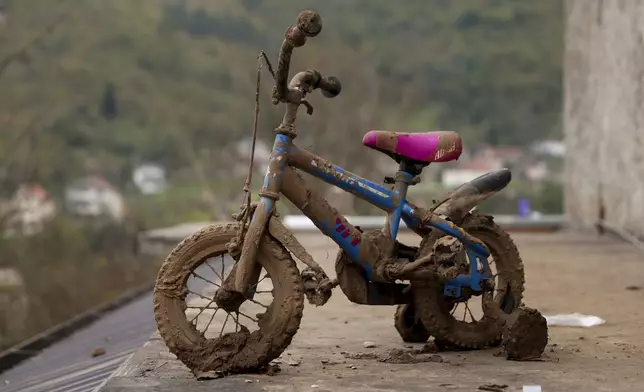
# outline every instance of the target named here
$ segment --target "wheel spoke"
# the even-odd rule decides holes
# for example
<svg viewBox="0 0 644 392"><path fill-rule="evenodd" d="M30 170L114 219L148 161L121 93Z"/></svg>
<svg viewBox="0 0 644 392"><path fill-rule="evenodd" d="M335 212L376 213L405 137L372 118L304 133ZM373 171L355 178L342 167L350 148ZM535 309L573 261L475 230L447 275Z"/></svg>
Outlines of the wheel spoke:
<svg viewBox="0 0 644 392"><path fill-rule="evenodd" d="M239 314L257 323L259 321L241 312L239 312Z"/></svg>
<svg viewBox="0 0 644 392"><path fill-rule="evenodd" d="M269 307L251 298L249 298L250 301L265 308L266 309L270 308Z"/></svg>
<svg viewBox="0 0 644 392"><path fill-rule="evenodd" d="M221 287L220 285L200 275L193 271L191 274L198 278L199 278L219 288Z"/></svg>
<svg viewBox="0 0 644 392"><path fill-rule="evenodd" d="M210 299L209 303L204 307L200 307L188 306L188 308L197 308L201 309L199 312L190 322L191 323L197 319L214 301L214 299ZM196 321L195 324L196 326Z"/></svg>
<svg viewBox="0 0 644 392"><path fill-rule="evenodd" d="M476 320L471 311L467 303L464 305L466 305L466 309L470 316L473 322L476 322Z"/></svg>
<svg viewBox="0 0 644 392"><path fill-rule="evenodd" d="M258 286L262 281L268 277L268 273L266 273L263 278L261 278L258 282L251 286L251 290L252 290L258 287Z"/></svg>
<svg viewBox="0 0 644 392"><path fill-rule="evenodd" d="M258 286L259 284L260 283L265 279L268 277L268 272L264 275L265 276L261 278L257 283Z"/></svg>
<svg viewBox="0 0 644 392"><path fill-rule="evenodd" d="M211 301L209 304L215 301L214 300L214 299L209 298L204 296L201 294L194 292L190 290L188 290L188 292L193 294L203 299L205 299Z"/></svg>
<svg viewBox="0 0 644 392"><path fill-rule="evenodd" d="M192 309L208 309L215 310L220 309L217 307L203 306L187 306L187 308Z"/></svg>
<svg viewBox="0 0 644 392"><path fill-rule="evenodd" d="M204 335L205 335L216 314L219 309L218 307L213 313L207 324L205 329L204 330Z"/></svg>
<svg viewBox="0 0 644 392"><path fill-rule="evenodd" d="M228 312L225 320L220 331L219 337L220 336L222 335L227 322L230 316L230 312L229 314Z"/></svg>
<svg viewBox="0 0 644 392"><path fill-rule="evenodd" d="M224 257L222 253L221 258L221 276L222 278L221 279L223 283L224 269Z"/></svg>
<svg viewBox="0 0 644 392"><path fill-rule="evenodd" d="M220 280L223 284L223 272L221 276L220 276L218 272L210 265L208 260L204 260L206 261L204 262L208 267Z"/></svg>

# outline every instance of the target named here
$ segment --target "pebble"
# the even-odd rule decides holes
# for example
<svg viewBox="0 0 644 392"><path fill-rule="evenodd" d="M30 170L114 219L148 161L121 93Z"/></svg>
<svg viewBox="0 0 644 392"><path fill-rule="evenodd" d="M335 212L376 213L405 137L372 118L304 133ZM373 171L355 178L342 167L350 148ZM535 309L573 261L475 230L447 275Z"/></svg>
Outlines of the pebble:
<svg viewBox="0 0 644 392"><path fill-rule="evenodd" d="M376 347L376 344L373 342L369 341L365 341L363 344L364 347L367 348L372 348Z"/></svg>
<svg viewBox="0 0 644 392"><path fill-rule="evenodd" d="M311 385L311 388L319 388L319 385L315 384Z"/></svg>
<svg viewBox="0 0 644 392"><path fill-rule="evenodd" d="M300 364L300 362L296 360L290 359L290 357L287 361L287 364L290 366L299 366Z"/></svg>
<svg viewBox="0 0 644 392"><path fill-rule="evenodd" d="M248 379L247 380L246 378L245 383L253 383L253 381Z"/></svg>

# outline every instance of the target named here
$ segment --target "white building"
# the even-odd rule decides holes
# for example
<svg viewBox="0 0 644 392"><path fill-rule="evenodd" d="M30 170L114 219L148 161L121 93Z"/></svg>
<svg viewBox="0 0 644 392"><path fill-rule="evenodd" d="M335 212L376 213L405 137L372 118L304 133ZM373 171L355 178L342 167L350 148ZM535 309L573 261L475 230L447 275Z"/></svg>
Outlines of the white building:
<svg viewBox="0 0 644 392"><path fill-rule="evenodd" d="M146 195L163 193L167 188L166 174L164 168L155 164L145 164L136 168L133 173L133 181L141 193Z"/></svg>
<svg viewBox="0 0 644 392"><path fill-rule="evenodd" d="M65 201L67 209L72 213L81 216L93 217L108 216L116 220L120 220L124 217L125 211L125 204L122 195L106 179L94 176L90 176L77 181L67 188L65 192Z"/></svg>

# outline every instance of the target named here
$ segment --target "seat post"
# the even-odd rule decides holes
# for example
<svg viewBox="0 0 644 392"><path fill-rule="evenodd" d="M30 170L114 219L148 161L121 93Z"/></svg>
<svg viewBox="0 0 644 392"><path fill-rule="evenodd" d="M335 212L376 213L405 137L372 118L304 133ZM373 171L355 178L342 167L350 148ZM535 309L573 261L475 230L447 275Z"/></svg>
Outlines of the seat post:
<svg viewBox="0 0 644 392"><path fill-rule="evenodd" d="M405 172L410 174L415 177L421 174L423 169L431 163L423 162L416 162L406 159L402 158L399 163L399 167L398 172Z"/></svg>
<svg viewBox="0 0 644 392"><path fill-rule="evenodd" d="M399 163L399 168L394 178L393 187L393 196L395 199L395 203L398 208L406 197L409 186L414 185L417 183L416 177L421 173L424 165L415 164L405 159L401 159Z"/></svg>
<svg viewBox="0 0 644 392"><path fill-rule="evenodd" d="M409 186L417 183L416 176L422 172L422 167L427 164L422 165L410 162L402 158L399 163L399 168L393 180L392 196L394 203L394 208L388 214L385 229L392 241L396 239L402 214L402 210Z"/></svg>

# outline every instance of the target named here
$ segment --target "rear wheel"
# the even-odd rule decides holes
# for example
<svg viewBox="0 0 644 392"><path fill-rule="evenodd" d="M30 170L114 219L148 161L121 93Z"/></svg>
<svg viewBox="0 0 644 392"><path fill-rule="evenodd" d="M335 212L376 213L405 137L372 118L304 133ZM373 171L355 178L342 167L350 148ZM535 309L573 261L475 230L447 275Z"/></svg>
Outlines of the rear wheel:
<svg viewBox="0 0 644 392"><path fill-rule="evenodd" d="M246 299L237 293L222 288L222 282L235 273L234 260L229 256L226 244L236 236L239 224L211 225L194 234L180 243L165 260L158 275L154 292L154 312L159 332L171 352L195 373L213 371L226 373L258 370L283 352L290 343L300 324L303 308L303 293L301 277L294 261L286 249L266 234L260 242L258 261L262 268L254 287L255 293L253 299ZM190 281L197 281L198 287L190 287Z"/></svg>
<svg viewBox="0 0 644 392"><path fill-rule="evenodd" d="M509 314L521 304L524 288L524 273L523 264L517 248L509 235L493 221L492 217L472 214L466 217L460 225L467 232L483 241L490 250L491 255L488 259L491 274L494 279L494 287L481 293L464 292L460 298L448 298L443 295L444 284L438 281L426 282L412 282L416 308L427 331L443 346L464 349L477 349L500 344L504 323L503 313ZM424 239L419 249L419 256L431 251L433 243L445 234L434 229L434 232ZM480 300L481 307L472 306Z"/></svg>

